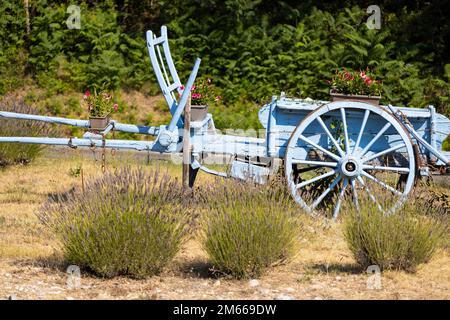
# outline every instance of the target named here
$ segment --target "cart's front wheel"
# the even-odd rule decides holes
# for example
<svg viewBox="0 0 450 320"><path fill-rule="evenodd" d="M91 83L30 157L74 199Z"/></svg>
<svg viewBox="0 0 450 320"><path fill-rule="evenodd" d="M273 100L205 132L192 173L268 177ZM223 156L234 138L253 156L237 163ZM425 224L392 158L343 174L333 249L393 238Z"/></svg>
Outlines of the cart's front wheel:
<svg viewBox="0 0 450 320"><path fill-rule="evenodd" d="M392 213L403 202L413 186L415 173L415 160L411 141L402 124L384 108L357 102L332 102L313 111L303 119L293 132L287 145L285 156L286 175L290 191L297 202L310 214L320 210L331 211L334 218L338 216L344 198L350 198L358 208L363 195L383 212Z"/></svg>

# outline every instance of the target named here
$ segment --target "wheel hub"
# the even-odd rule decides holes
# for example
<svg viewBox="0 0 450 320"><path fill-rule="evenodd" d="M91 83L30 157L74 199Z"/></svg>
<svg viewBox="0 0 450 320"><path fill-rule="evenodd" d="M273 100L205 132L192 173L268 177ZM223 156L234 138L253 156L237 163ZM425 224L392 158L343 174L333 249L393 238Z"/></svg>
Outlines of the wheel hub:
<svg viewBox="0 0 450 320"><path fill-rule="evenodd" d="M353 156L346 156L341 160L340 165L340 170L344 176L348 177L352 177L359 176L361 173L362 166L360 160L357 158Z"/></svg>

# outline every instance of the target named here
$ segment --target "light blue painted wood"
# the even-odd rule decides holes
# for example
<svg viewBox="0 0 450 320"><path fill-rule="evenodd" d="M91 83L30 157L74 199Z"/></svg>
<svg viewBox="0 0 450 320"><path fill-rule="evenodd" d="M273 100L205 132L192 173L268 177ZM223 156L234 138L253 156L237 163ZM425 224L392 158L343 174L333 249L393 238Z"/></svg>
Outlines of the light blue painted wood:
<svg viewBox="0 0 450 320"><path fill-rule="evenodd" d="M102 148L104 142L100 139L93 139L71 138L59 138L27 137L0 137L0 143L18 143L37 144L54 145L74 147L93 147ZM140 141L130 140L115 140L107 139L105 142L105 148L122 149L126 149L142 151L144 150L153 151L162 151L155 142Z"/></svg>
<svg viewBox="0 0 450 320"><path fill-rule="evenodd" d="M235 160L231 162L230 177L236 178L242 180L247 180L252 181L259 184L265 184L268 180L271 173L269 168L256 165L241 161Z"/></svg>
<svg viewBox="0 0 450 320"><path fill-rule="evenodd" d="M181 83L172 58L168 39L167 30L166 26L162 26L161 29L161 35L167 40L163 42L164 53L167 64L168 65L171 76L174 82L174 88L177 89L178 93L181 93Z"/></svg>
<svg viewBox="0 0 450 320"><path fill-rule="evenodd" d="M0 118L10 119L27 120L31 120L44 122L65 125L69 125L88 129L90 127L89 120L72 119L59 117L45 116L26 114L16 113L12 112L0 111ZM127 124L119 123L113 120L111 122L114 126L114 131L133 133L149 135L155 136L158 135L160 128L152 126L144 126L131 124Z"/></svg>
<svg viewBox="0 0 450 320"><path fill-rule="evenodd" d="M313 213L329 194L333 191L338 195L333 206L333 218L337 218L340 210L342 200L346 195L346 190L349 185L352 194L357 195L356 181L364 188L368 188L367 184L364 185L363 177L397 196L388 207L382 209L386 213L392 213L404 202L413 185L415 177L415 158L411 141L406 130L388 109L357 102L343 102L330 103L315 109L305 117L299 119L299 123L288 140L284 158L286 178L293 198L308 212ZM394 187L374 176L372 171L395 173L399 180L404 175L404 185L398 184ZM324 187L324 191L311 197L305 188L314 183L326 178L332 179ZM308 169L309 176L297 176L298 164L303 165L303 169ZM392 165L379 157L396 152L398 157L391 159ZM330 124L335 121L340 133L330 133L333 128ZM343 147L336 147L336 138ZM309 151L314 151L315 155L309 155ZM354 200L357 204L356 196L352 196Z"/></svg>
<svg viewBox="0 0 450 320"><path fill-rule="evenodd" d="M284 157L286 145L295 127L312 111L329 102L330 101L313 101L309 99L295 99L285 98L278 99L275 103L275 108L272 107L274 103L272 102L262 107L259 112L259 118L263 127L267 129L269 121L271 121L268 135L271 139L270 143L272 151L269 156ZM429 109L408 108L400 107L392 107L394 112L401 111L406 116L413 126L418 135L427 141L431 141L430 132L430 121L431 113ZM436 143L435 150L442 150L442 143L450 133L450 121L442 115L436 113L435 118L435 131L433 135L433 139ZM348 120L350 145L356 142L357 136L353 129L359 127L362 121L361 114L349 112L347 116ZM386 149L386 145L391 145L400 139L395 133L393 129L388 129L381 140L377 141L374 147L378 151ZM367 129L364 133L363 141L377 134L382 120L372 116ZM306 134L312 134L322 131L318 123L311 126ZM324 119L328 126L333 119L340 119L339 113L335 112L330 119ZM331 141L323 140L314 142L323 143L323 147L331 147ZM422 152L428 153L428 146L420 144ZM379 106L388 112L388 107L384 106Z"/></svg>
<svg viewBox="0 0 450 320"><path fill-rule="evenodd" d="M156 51L156 46L162 42L167 40L162 36L160 37L161 41L155 41L153 32L149 30L146 34L147 42L147 46L152 66L156 76L158 83L172 114L175 112L177 103L171 94L170 89L169 91L168 84L164 78L161 65L158 59Z"/></svg>
<svg viewBox="0 0 450 320"><path fill-rule="evenodd" d="M182 112L183 112L187 102L189 98L190 92L196 78L198 70L200 66L201 59L197 58L195 62L194 67L187 82L179 103L174 113L168 128L169 131L174 131L175 128L181 117Z"/></svg>

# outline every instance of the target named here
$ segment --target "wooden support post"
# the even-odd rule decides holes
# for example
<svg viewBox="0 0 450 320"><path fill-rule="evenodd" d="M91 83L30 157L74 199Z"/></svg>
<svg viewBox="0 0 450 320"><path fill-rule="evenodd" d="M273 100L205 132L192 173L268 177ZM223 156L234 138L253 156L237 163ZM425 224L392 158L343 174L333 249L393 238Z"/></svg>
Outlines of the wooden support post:
<svg viewBox="0 0 450 320"><path fill-rule="evenodd" d="M190 187L189 178L191 159L190 133L190 128L191 106L191 96L189 95L187 102L185 106L184 115L184 120L183 143L183 152L182 175L182 183L185 188Z"/></svg>
<svg viewBox="0 0 450 320"><path fill-rule="evenodd" d="M192 188L193 188L199 169L193 169L190 165L189 168L189 187Z"/></svg>

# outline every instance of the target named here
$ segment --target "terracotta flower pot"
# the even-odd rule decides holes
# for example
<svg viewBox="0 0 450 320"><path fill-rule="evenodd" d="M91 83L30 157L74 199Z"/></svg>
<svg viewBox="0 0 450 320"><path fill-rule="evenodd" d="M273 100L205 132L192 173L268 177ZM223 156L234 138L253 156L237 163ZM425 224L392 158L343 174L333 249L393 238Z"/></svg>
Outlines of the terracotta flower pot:
<svg viewBox="0 0 450 320"><path fill-rule="evenodd" d="M208 106L206 105L192 105L191 108L191 121L200 121L204 120L207 114L208 108Z"/></svg>
<svg viewBox="0 0 450 320"><path fill-rule="evenodd" d="M102 117L95 117L91 116L89 117L90 129L97 130L104 130L108 125L110 121L110 114L106 115L108 116Z"/></svg>
<svg viewBox="0 0 450 320"><path fill-rule="evenodd" d="M332 102L341 101L348 101L361 102L373 105L378 106L381 98L381 96L358 95L348 94L336 93L338 92L331 91L330 94Z"/></svg>

